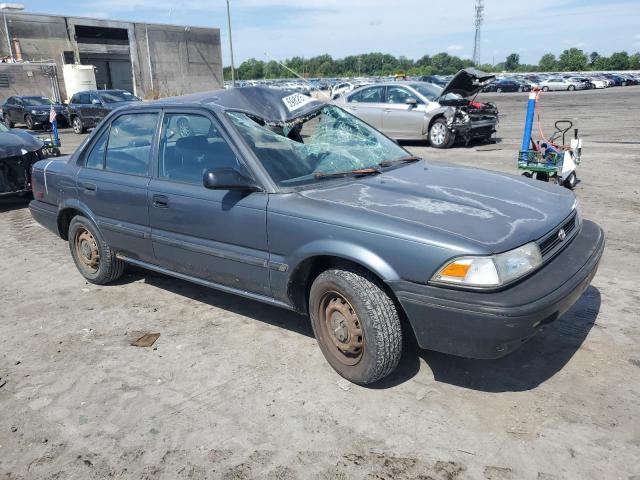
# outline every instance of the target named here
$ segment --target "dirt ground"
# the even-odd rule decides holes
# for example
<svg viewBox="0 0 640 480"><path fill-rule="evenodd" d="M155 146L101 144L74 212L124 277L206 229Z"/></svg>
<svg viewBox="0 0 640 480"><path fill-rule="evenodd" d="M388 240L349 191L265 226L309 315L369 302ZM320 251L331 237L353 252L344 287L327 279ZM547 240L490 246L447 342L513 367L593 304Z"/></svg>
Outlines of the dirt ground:
<svg viewBox="0 0 640 480"><path fill-rule="evenodd" d="M515 353L496 361L474 361L409 347L397 372L383 383L367 389L344 382L321 357L306 317L141 270L132 270L115 286L88 285L74 267L66 243L34 223L22 200L0 202L0 479L201 479L359 479L640 479L640 243L640 86L595 91L545 94L542 98L542 122L549 127L556 118L574 119L585 141L577 191L586 216L603 225L609 241L596 278L576 306ZM516 173L515 163L525 110L527 94L486 94L502 111L498 142L440 151L415 143L408 148L426 158ZM161 333L153 348L135 348L128 344L147 331ZM62 138L67 153L80 142L80 137L64 132Z"/></svg>

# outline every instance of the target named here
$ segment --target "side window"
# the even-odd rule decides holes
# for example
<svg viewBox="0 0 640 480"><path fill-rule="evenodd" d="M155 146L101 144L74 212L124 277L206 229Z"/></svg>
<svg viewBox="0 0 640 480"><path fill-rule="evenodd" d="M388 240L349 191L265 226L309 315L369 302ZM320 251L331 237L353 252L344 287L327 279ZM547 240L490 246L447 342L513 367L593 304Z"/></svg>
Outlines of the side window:
<svg viewBox="0 0 640 480"><path fill-rule="evenodd" d="M237 158L216 127L207 116L192 114L166 114L163 121L162 131L160 140L159 169L159 177L170 180L198 185L202 185L204 171L228 167L240 168Z"/></svg>
<svg viewBox="0 0 640 480"><path fill-rule="evenodd" d="M350 102L373 103L382 103L384 96L384 87L372 87L365 89L361 90L350 96L348 100Z"/></svg>
<svg viewBox="0 0 640 480"><path fill-rule="evenodd" d="M9 105L13 105L15 104L15 100L14 97L9 97L6 102Z"/></svg>
<svg viewBox="0 0 640 480"><path fill-rule="evenodd" d="M97 94L93 93L91 93L89 97L89 102L87 103L96 104L100 104L102 103L100 99Z"/></svg>
<svg viewBox="0 0 640 480"><path fill-rule="evenodd" d="M90 152L86 158L86 162L85 165L87 168L102 169L104 168L104 164L105 154L109 130L107 129L94 144Z"/></svg>
<svg viewBox="0 0 640 480"><path fill-rule="evenodd" d="M387 103L401 104L405 104L408 98L416 98L406 89L401 87L393 86L388 86L387 89ZM417 99L418 103L422 103Z"/></svg>
<svg viewBox="0 0 640 480"><path fill-rule="evenodd" d="M153 140L158 117L158 113L138 113L136 114L125 114L116 118L111 124L106 153L105 166L106 170L114 172L139 175L148 175Z"/></svg>
<svg viewBox="0 0 640 480"><path fill-rule="evenodd" d="M78 102L80 104L88 104L89 102L89 94L87 93L83 93L79 95Z"/></svg>

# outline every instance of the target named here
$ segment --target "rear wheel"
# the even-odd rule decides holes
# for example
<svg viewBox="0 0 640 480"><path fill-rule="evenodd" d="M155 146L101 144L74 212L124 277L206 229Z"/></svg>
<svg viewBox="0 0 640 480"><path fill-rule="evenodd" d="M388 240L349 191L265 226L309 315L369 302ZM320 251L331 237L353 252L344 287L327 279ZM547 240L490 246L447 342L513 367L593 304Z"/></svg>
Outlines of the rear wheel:
<svg viewBox="0 0 640 480"><path fill-rule="evenodd" d="M81 118L77 116L74 116L72 122L73 133L80 134L85 133L86 129Z"/></svg>
<svg viewBox="0 0 640 480"><path fill-rule="evenodd" d="M452 145L455 138L453 134L446 125L446 120L443 118L437 118L432 124L429 130L429 140L432 147L437 148L448 148Z"/></svg>
<svg viewBox="0 0 640 480"><path fill-rule="evenodd" d="M502 89L501 88L497 88L496 91L497 93L501 93L502 91Z"/></svg>
<svg viewBox="0 0 640 480"><path fill-rule="evenodd" d="M573 91L575 90L575 86L573 85L569 85L568 90L569 91Z"/></svg>
<svg viewBox="0 0 640 480"><path fill-rule="evenodd" d="M549 91L549 87L547 86L543 86L542 89L542 91L547 92Z"/></svg>
<svg viewBox="0 0 640 480"><path fill-rule="evenodd" d="M118 259L112 249L105 243L98 230L90 220L83 216L77 215L71 221L68 234L69 247L76 266L86 280L95 284L107 284L119 278L123 273L125 264L122 260Z"/></svg>
<svg viewBox="0 0 640 480"><path fill-rule="evenodd" d="M309 295L309 309L312 326L322 352L329 363L341 376L357 384L368 384L381 379L389 374L396 368L402 354L402 333L400 319L394 303L383 290L376 279L369 272L353 269L332 269L321 273L312 284Z"/></svg>

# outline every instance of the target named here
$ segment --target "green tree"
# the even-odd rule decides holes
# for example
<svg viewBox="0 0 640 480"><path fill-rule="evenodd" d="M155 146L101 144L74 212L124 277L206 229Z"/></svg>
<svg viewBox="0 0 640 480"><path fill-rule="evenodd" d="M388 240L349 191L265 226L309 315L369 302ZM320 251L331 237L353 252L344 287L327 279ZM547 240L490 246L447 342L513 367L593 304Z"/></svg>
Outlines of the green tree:
<svg viewBox="0 0 640 480"><path fill-rule="evenodd" d="M601 56L602 57L597 58L593 66L593 69L596 70L603 71L612 69L611 68L609 59L610 58Z"/></svg>
<svg viewBox="0 0 640 480"><path fill-rule="evenodd" d="M609 58L610 68L613 70L625 70L629 69L629 55L625 50L620 52L616 52L612 54Z"/></svg>
<svg viewBox="0 0 640 480"><path fill-rule="evenodd" d="M630 56L629 59L629 63L628 68L631 70L640 70L640 52L636 52L636 53Z"/></svg>
<svg viewBox="0 0 640 480"><path fill-rule="evenodd" d="M594 67L597 62L601 57L599 53L595 51L592 51L589 57L589 63L591 67Z"/></svg>
<svg viewBox="0 0 640 480"><path fill-rule="evenodd" d="M537 68L541 71L552 71L558 69L558 62L554 54L548 53L543 55L540 60Z"/></svg>
<svg viewBox="0 0 640 480"><path fill-rule="evenodd" d="M585 54L581 49L575 48L571 48L563 51L558 60L560 70L567 71L579 71L586 70L588 62L587 56Z"/></svg>
<svg viewBox="0 0 640 480"><path fill-rule="evenodd" d="M505 69L509 71L516 71L518 67L520 64L520 59L519 54L515 53L510 53L512 54L508 55L504 63Z"/></svg>

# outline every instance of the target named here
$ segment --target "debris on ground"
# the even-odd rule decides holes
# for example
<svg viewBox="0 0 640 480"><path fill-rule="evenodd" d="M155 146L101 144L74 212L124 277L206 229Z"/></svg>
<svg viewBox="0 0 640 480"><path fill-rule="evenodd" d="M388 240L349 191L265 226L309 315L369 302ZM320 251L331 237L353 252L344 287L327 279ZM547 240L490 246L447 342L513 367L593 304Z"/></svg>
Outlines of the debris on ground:
<svg viewBox="0 0 640 480"><path fill-rule="evenodd" d="M159 337L161 333L149 333L142 336L133 342L132 341L131 346L140 347L151 347L156 341Z"/></svg>

